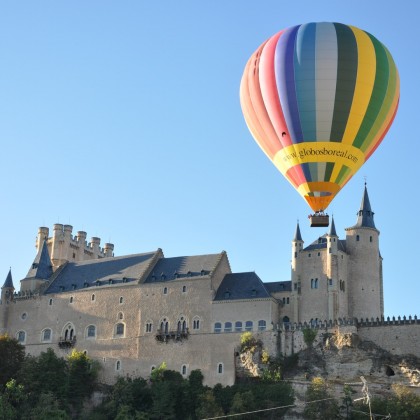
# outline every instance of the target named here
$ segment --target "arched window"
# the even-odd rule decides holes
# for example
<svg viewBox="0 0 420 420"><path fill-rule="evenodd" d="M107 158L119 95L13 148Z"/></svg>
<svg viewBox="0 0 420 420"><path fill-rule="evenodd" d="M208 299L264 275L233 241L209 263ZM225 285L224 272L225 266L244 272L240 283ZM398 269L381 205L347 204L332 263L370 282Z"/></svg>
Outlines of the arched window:
<svg viewBox="0 0 420 420"><path fill-rule="evenodd" d="M242 331L242 322L240 321L236 321L235 324L235 332L239 332Z"/></svg>
<svg viewBox="0 0 420 420"><path fill-rule="evenodd" d="M224 327L224 332L232 332L232 323L230 322L225 322Z"/></svg>
<svg viewBox="0 0 420 420"><path fill-rule="evenodd" d="M120 313L119 311L117 319L120 320L124 319L124 315L121 311Z"/></svg>
<svg viewBox="0 0 420 420"><path fill-rule="evenodd" d="M73 303L74 299L74 298L72 295L69 300L69 303Z"/></svg>
<svg viewBox="0 0 420 420"><path fill-rule="evenodd" d="M93 325L89 325L86 330L86 337L89 338L95 338L96 336L96 327Z"/></svg>
<svg viewBox="0 0 420 420"><path fill-rule="evenodd" d="M51 342L52 333L51 329L47 328L42 331L41 338L42 342Z"/></svg>
<svg viewBox="0 0 420 420"><path fill-rule="evenodd" d="M74 328L73 324L69 323L64 327L63 332L63 336L65 341L72 341L75 336Z"/></svg>
<svg viewBox="0 0 420 420"><path fill-rule="evenodd" d="M200 328L200 319L197 317L196 316L193 320L193 330L199 330Z"/></svg>
<svg viewBox="0 0 420 420"><path fill-rule="evenodd" d="M125 299L121 296L119 299L119 303L122 304L123 304L124 300Z"/></svg>
<svg viewBox="0 0 420 420"><path fill-rule="evenodd" d="M252 331L253 329L253 321L246 321L245 324L245 331Z"/></svg>
<svg viewBox="0 0 420 420"><path fill-rule="evenodd" d="M53 302L53 300L51 297L49 300L49 306L52 306Z"/></svg>
<svg viewBox="0 0 420 420"><path fill-rule="evenodd" d="M318 278L316 278L314 284L314 288L317 289L318 289Z"/></svg>
<svg viewBox="0 0 420 420"><path fill-rule="evenodd" d="M187 367L186 365L182 365L181 370L181 374L184 376L188 375L187 374Z"/></svg>
<svg viewBox="0 0 420 420"><path fill-rule="evenodd" d="M153 325L152 321L148 320L146 323L146 333L148 333L152 332L153 326Z"/></svg>
<svg viewBox="0 0 420 420"><path fill-rule="evenodd" d="M311 279L311 289L314 289L314 279Z"/></svg>
<svg viewBox="0 0 420 420"><path fill-rule="evenodd" d="M258 329L259 331L263 331L266 330L266 321L264 320L259 320L258 323Z"/></svg>
<svg viewBox="0 0 420 420"><path fill-rule="evenodd" d="M219 374L223 374L223 363L218 363L217 368L217 373Z"/></svg>
<svg viewBox="0 0 420 420"><path fill-rule="evenodd" d="M163 294L167 295L166 294L168 293L168 289L169 288L165 287L163 289Z"/></svg>
<svg viewBox="0 0 420 420"><path fill-rule="evenodd" d="M91 297L91 301L95 301L96 297L95 299L95 294L92 294Z"/></svg>
<svg viewBox="0 0 420 420"><path fill-rule="evenodd" d="M360 236L358 235L356 235L356 241L360 241Z"/></svg>
<svg viewBox="0 0 420 420"><path fill-rule="evenodd" d="M163 318L161 322L160 323L160 329L161 333L166 333L166 335L169 331L169 323L167 319L168 318Z"/></svg>
<svg viewBox="0 0 420 420"><path fill-rule="evenodd" d="M184 316L180 316L177 323L177 332L186 332L187 330L187 325L186 320Z"/></svg>
<svg viewBox="0 0 420 420"><path fill-rule="evenodd" d="M115 369L116 371L120 371L121 369L121 361L119 360L117 360L115 365Z"/></svg>
<svg viewBox="0 0 420 420"><path fill-rule="evenodd" d="M182 287L182 292L185 293L186 293L186 291L187 289L185 285Z"/></svg>
<svg viewBox="0 0 420 420"><path fill-rule="evenodd" d="M115 336L121 337L124 336L125 330L125 325L122 323L117 323L115 327Z"/></svg>
<svg viewBox="0 0 420 420"><path fill-rule="evenodd" d="M222 329L222 324L220 322L216 322L214 325L214 332L216 333L220 333Z"/></svg>
<svg viewBox="0 0 420 420"><path fill-rule="evenodd" d="M20 344L24 344L26 340L26 335L25 331L19 331L16 336L17 340Z"/></svg>

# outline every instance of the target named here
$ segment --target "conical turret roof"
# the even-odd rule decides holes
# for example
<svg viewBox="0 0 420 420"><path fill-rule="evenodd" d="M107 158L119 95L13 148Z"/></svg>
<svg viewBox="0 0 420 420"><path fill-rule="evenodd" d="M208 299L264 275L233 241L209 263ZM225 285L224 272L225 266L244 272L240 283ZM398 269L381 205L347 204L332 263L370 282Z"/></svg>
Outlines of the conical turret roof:
<svg viewBox="0 0 420 420"><path fill-rule="evenodd" d="M12 278L11 269L10 269L5 281L4 286L3 284L2 289L5 288L12 288L14 289L13 281Z"/></svg>
<svg viewBox="0 0 420 420"><path fill-rule="evenodd" d="M302 241L302 238L300 230L299 223L297 223L294 239L292 240L297 241Z"/></svg>
<svg viewBox="0 0 420 420"><path fill-rule="evenodd" d="M374 221L374 212L372 211L368 194L366 184L365 185L364 192L361 204L360 209L357 214L358 216L357 221L354 227L367 227L376 229Z"/></svg>
<svg viewBox="0 0 420 420"><path fill-rule="evenodd" d="M328 234L330 236L337 236L334 220L333 216L331 219L331 221L330 228Z"/></svg>
<svg viewBox="0 0 420 420"><path fill-rule="evenodd" d="M37 278L46 280L46 279L50 278L53 273L51 260L49 255L46 241L44 240L43 244L34 260L34 261L25 278Z"/></svg>

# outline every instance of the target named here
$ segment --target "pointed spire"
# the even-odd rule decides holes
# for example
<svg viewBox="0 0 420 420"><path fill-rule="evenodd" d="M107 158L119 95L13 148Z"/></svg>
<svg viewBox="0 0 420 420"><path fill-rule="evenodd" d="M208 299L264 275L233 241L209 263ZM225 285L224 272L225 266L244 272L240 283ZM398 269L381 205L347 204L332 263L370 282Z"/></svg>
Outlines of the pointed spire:
<svg viewBox="0 0 420 420"><path fill-rule="evenodd" d="M368 194L367 189L366 182L365 184L364 192L361 204L360 209L357 214L358 216L357 221L355 227L367 227L376 229L374 221L374 212L372 211Z"/></svg>
<svg viewBox="0 0 420 420"><path fill-rule="evenodd" d="M328 234L328 236L337 236L334 220L333 216L332 215L330 227Z"/></svg>
<svg viewBox="0 0 420 420"><path fill-rule="evenodd" d="M299 225L299 222L297 222L297 223L294 239L292 240L297 241L302 241L302 238Z"/></svg>
<svg viewBox="0 0 420 420"><path fill-rule="evenodd" d="M29 278L48 279L53 274L52 265L50 258L46 241L44 239L42 246L34 260L34 261L25 278Z"/></svg>
<svg viewBox="0 0 420 420"><path fill-rule="evenodd" d="M2 287L2 289L5 288L12 288L14 289L13 281L12 278L11 269L10 269L4 284Z"/></svg>

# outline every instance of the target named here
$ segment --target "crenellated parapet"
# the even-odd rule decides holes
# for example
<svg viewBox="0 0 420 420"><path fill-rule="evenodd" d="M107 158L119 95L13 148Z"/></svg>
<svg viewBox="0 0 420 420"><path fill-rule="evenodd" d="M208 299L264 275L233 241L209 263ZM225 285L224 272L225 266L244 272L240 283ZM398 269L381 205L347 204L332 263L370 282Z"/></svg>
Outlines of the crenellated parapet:
<svg viewBox="0 0 420 420"><path fill-rule="evenodd" d="M45 240L47 244L54 270L67 261L82 261L101 258L113 257L114 245L111 243L105 243L103 247L100 246L101 239L98 237L93 237L88 241L86 231L78 231L74 236L72 232L74 228L70 225L66 224L65 225L57 223L53 227L52 236L49 236L49 228L45 227L39 227L36 242L36 248L39 250Z"/></svg>
<svg viewBox="0 0 420 420"><path fill-rule="evenodd" d="M384 317L373 319L375 318L340 318L333 320L326 320L322 321L318 320L313 320L308 322L290 323L284 323L278 324L278 330L300 331L306 329L313 329L326 330L331 328L349 326L354 326L358 328L386 326L409 325L420 325L420 320L416 315L412 316L408 316L389 317L385 318Z"/></svg>

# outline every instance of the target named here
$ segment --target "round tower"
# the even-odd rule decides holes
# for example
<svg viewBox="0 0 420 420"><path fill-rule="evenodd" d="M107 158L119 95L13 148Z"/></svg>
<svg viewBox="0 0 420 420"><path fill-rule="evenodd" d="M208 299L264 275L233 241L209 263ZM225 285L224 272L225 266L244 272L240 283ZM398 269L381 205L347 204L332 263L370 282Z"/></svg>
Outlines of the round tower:
<svg viewBox="0 0 420 420"><path fill-rule="evenodd" d="M53 231L51 251L51 259L54 269L58 268L62 263L63 258L64 258L62 254L63 250L64 237L63 224L53 224Z"/></svg>
<svg viewBox="0 0 420 420"><path fill-rule="evenodd" d="M104 256L107 257L113 257L114 244L110 243L105 243L104 246Z"/></svg>
<svg viewBox="0 0 420 420"><path fill-rule="evenodd" d="M346 248L348 255L348 284L343 284L343 287L348 289L349 309L349 316L357 318L381 318L383 315L383 297L382 260L379 250L379 231L376 227L374 221L374 212L372 211L365 183L365 187L360 209L357 214L357 220L355 225L346 229Z"/></svg>
<svg viewBox="0 0 420 420"><path fill-rule="evenodd" d="M299 304L301 289L301 267L300 254L303 249L304 242L302 238L300 230L299 223L297 223L294 239L292 241L292 249L291 272L291 298L293 310L293 322L299 322Z"/></svg>
<svg viewBox="0 0 420 420"><path fill-rule="evenodd" d="M49 233L49 228L47 227L39 227L38 229L38 233L36 241L36 247L38 252L42 246L44 240L47 241L48 241Z"/></svg>

